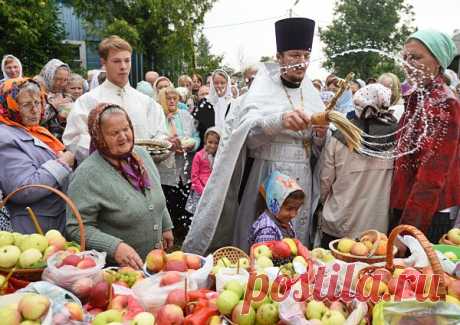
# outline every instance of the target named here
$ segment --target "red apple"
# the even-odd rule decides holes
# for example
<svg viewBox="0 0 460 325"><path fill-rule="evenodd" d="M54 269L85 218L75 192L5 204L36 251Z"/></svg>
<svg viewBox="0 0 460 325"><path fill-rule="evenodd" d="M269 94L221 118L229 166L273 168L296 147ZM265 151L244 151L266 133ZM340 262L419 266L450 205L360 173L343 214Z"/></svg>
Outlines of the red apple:
<svg viewBox="0 0 460 325"><path fill-rule="evenodd" d="M104 311L103 309L99 308L93 308L89 310L88 309L88 313L93 316L94 316Z"/></svg>
<svg viewBox="0 0 460 325"><path fill-rule="evenodd" d="M173 260L169 260L171 261L167 261L165 269L165 271L171 271L186 272L187 270L187 265L185 261Z"/></svg>
<svg viewBox="0 0 460 325"><path fill-rule="evenodd" d="M191 269L196 270L201 268L201 258L197 255L186 255L186 263L188 268Z"/></svg>
<svg viewBox="0 0 460 325"><path fill-rule="evenodd" d="M123 311L128 305L128 297L130 296L124 295L113 296L112 300L108 306L107 309L115 309L121 311Z"/></svg>
<svg viewBox="0 0 460 325"><path fill-rule="evenodd" d="M71 291L80 298L85 298L89 295L94 284L92 279L90 278L84 277L86 278L81 278L75 281L72 287Z"/></svg>
<svg viewBox="0 0 460 325"><path fill-rule="evenodd" d="M91 268L96 266L96 263L93 258L92 258L88 256L86 257L84 257L77 265L78 268L82 269L86 269Z"/></svg>
<svg viewBox="0 0 460 325"><path fill-rule="evenodd" d="M82 260L82 258L81 257L74 254L70 255L69 255L64 258L60 266L61 267L65 265L69 265L74 266L76 267Z"/></svg>
<svg viewBox="0 0 460 325"><path fill-rule="evenodd" d="M172 285L172 284L180 282L182 279L181 275L179 272L171 271L170 272L166 272L166 274L161 278L160 283L160 287L165 286Z"/></svg>
<svg viewBox="0 0 460 325"><path fill-rule="evenodd" d="M177 305L183 309L184 309L186 305L186 301L185 290L181 288L180 289L176 289L170 292L167 297L166 302L166 304L170 304Z"/></svg>
<svg viewBox="0 0 460 325"><path fill-rule="evenodd" d="M158 310L156 321L156 325L182 325L184 320L184 315L182 310L179 306L168 304L163 306Z"/></svg>
<svg viewBox="0 0 460 325"><path fill-rule="evenodd" d="M113 295L113 287L108 283L104 281L99 281L101 282L96 283L92 289L88 301L91 306L99 308L106 309L107 306L109 302L110 291L112 290L112 297Z"/></svg>
<svg viewBox="0 0 460 325"><path fill-rule="evenodd" d="M79 321L83 321L83 311L81 307L78 304L74 303L66 303L65 306L68 310L70 314L70 319L72 320Z"/></svg>
<svg viewBox="0 0 460 325"><path fill-rule="evenodd" d="M407 268L401 273L400 277L404 278L405 277L410 284L410 287L414 292L417 288L417 284L420 279L421 272L413 268ZM421 288L421 292L423 292L423 288Z"/></svg>
<svg viewBox="0 0 460 325"><path fill-rule="evenodd" d="M146 258L146 264L148 271L155 272L155 273L160 271L163 270L166 264L166 256L165 252L161 249L156 249L149 252L149 253Z"/></svg>
<svg viewBox="0 0 460 325"><path fill-rule="evenodd" d="M272 256L275 258L286 258L291 256L291 250L288 244L282 241L275 241L272 247L271 246Z"/></svg>
<svg viewBox="0 0 460 325"><path fill-rule="evenodd" d="M394 295L396 292L398 279L396 278L392 278L388 283L388 287L390 294Z"/></svg>

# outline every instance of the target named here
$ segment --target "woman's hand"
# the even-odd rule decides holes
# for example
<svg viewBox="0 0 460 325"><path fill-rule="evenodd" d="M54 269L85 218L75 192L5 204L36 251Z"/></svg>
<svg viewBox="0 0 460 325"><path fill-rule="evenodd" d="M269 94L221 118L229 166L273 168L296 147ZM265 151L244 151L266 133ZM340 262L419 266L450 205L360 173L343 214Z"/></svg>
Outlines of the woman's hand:
<svg viewBox="0 0 460 325"><path fill-rule="evenodd" d="M141 269L143 266L143 262L139 255L137 253L132 247L125 243L121 242L117 247L114 256L115 261L121 266L129 266L136 270Z"/></svg>
<svg viewBox="0 0 460 325"><path fill-rule="evenodd" d="M62 152L58 153L58 160L63 163L67 165L72 168L75 162L75 156L72 152L68 151L64 152Z"/></svg>
<svg viewBox="0 0 460 325"><path fill-rule="evenodd" d="M163 249L166 250L173 247L174 242L174 238L172 230L167 230L162 233L162 241Z"/></svg>

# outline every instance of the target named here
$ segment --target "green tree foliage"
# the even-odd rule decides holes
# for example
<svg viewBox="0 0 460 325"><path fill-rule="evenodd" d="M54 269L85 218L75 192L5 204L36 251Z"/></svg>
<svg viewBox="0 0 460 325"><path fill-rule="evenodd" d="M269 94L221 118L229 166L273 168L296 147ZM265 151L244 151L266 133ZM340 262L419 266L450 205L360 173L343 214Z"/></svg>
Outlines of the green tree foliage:
<svg viewBox="0 0 460 325"><path fill-rule="evenodd" d="M331 24L325 28L320 30L320 36L325 45L324 50L327 58L324 66L332 70L340 76L344 76L353 70L358 78L366 79L377 76L382 73L391 71L400 74L400 65L392 59L376 53L365 53L361 52L335 56L347 50L369 48L378 49L396 55L402 48L405 40L413 30L412 24L414 20L413 7L402 0L381 0L377 1L361 0L337 0L334 12L334 18Z"/></svg>
<svg viewBox="0 0 460 325"><path fill-rule="evenodd" d="M101 37L116 34L126 38L136 50L144 55L144 64L146 69L152 68L175 79L180 74L186 72L192 73L197 67L213 65L212 60L217 57L209 56L211 62L204 63L196 61L207 58L196 55L195 36L198 35L198 46L201 37L198 32L200 27L203 23L205 13L210 10L215 0L107 0L103 1L67 0L66 3L72 5L76 11L86 22L90 32Z"/></svg>
<svg viewBox="0 0 460 325"><path fill-rule="evenodd" d="M197 72L204 76L210 73L216 69L220 67L224 56L219 56L211 54L211 47L208 40L202 32L199 32L197 40L196 62Z"/></svg>
<svg viewBox="0 0 460 325"><path fill-rule="evenodd" d="M62 24L58 18L58 8L55 0L0 0L0 54L12 54L19 58L22 62L25 75L32 75L37 74L50 58L58 58L64 61L68 60L71 56L69 47L61 43L65 38L65 33Z"/></svg>

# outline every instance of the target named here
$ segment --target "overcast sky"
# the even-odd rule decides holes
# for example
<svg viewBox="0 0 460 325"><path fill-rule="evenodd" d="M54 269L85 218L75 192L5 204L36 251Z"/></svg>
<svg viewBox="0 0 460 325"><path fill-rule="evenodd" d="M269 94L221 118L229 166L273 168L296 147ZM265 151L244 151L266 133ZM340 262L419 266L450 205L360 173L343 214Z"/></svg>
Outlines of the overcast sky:
<svg viewBox="0 0 460 325"><path fill-rule="evenodd" d="M205 17L204 31L212 46L212 54L224 54L224 63L229 65L239 70L243 66L258 62L261 56L271 56L275 54L276 50L274 27L274 22L279 19L287 17L289 9L296 0L218 0L211 11ZM434 1L420 0L407 0L414 6L416 26L420 28L434 28L452 35L455 29L460 29L459 15L460 11L460 0L438 0ZM294 8L295 16L303 16L315 20L318 25L322 27L327 26L332 20L335 0L301 0ZM313 46L312 60L317 61L309 67L308 74L313 78L325 78L327 72L320 67L320 60L324 57L322 53L318 33L316 34ZM255 20L259 22L246 23Z"/></svg>

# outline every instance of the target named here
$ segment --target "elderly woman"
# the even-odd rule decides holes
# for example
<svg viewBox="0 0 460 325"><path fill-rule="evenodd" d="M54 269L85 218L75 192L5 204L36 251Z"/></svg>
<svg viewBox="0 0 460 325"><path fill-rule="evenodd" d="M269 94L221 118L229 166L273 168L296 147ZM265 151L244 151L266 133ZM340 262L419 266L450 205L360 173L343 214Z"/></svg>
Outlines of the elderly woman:
<svg viewBox="0 0 460 325"><path fill-rule="evenodd" d="M355 238L368 229L375 229L386 234L388 229L390 192L393 167L393 160L374 158L360 152L350 151L342 133L337 130L328 140L325 146L320 173L320 190L323 209L321 226L322 236L321 246L328 248L329 242L335 239L345 237ZM366 138L369 142L376 142L368 145L368 149L377 150L390 149L395 136L382 138L382 136L394 133L397 129L397 120L388 109L390 105L391 91L382 85L378 84L372 84L358 90L354 95L355 116L351 119L352 123L372 137Z"/></svg>
<svg viewBox="0 0 460 325"><path fill-rule="evenodd" d="M415 90L405 98L405 111L400 121L401 131L398 135L398 151L400 156L396 161L391 196L391 207L395 209L396 222L413 225L423 231L431 243L437 243L442 235L452 227L450 211L460 203L460 102L445 83L442 72L449 66L456 54L456 47L449 36L434 30L419 30L410 36L404 45L405 74Z"/></svg>
<svg viewBox="0 0 460 325"><path fill-rule="evenodd" d="M8 54L3 57L1 64L1 69L3 74L3 78L0 82L2 82L9 79L13 79L15 78L22 77L22 65L19 59L14 56L10 54Z"/></svg>
<svg viewBox="0 0 460 325"><path fill-rule="evenodd" d="M126 112L118 105L101 103L92 110L88 118L88 126L91 138L92 153L77 169L70 183L68 192L82 216L86 231L86 243L88 248L108 252L108 263L134 267L140 269L149 251L157 247L167 249L173 246L172 224L166 205L165 198L161 190L159 174L149 154L143 149L134 145L133 126ZM78 223L69 209L67 215L67 232L73 240L79 241L80 236Z"/></svg>
<svg viewBox="0 0 460 325"><path fill-rule="evenodd" d="M40 120L44 112L45 98L38 84L31 79L24 78L6 80L0 87L0 188L5 196L22 186L32 184L44 184L62 190L64 189L74 161L73 153L68 152L63 153L64 145L47 130L39 125ZM17 193L7 205L14 231L22 233L32 233L36 232L25 208L30 207L35 213L43 230L56 229L64 232L65 224L65 204L59 197L45 190L32 189Z"/></svg>
<svg viewBox="0 0 460 325"><path fill-rule="evenodd" d="M161 90L162 89L168 87L174 87L174 86L170 80L170 79L164 76L159 76L161 77L157 78L154 84L154 91L155 89L157 96ZM157 98L158 100L158 95Z"/></svg>
<svg viewBox="0 0 460 325"><path fill-rule="evenodd" d="M189 214L185 210L185 206L190 186L191 163L192 163L193 154L199 146L200 140L197 132L195 128L193 118L189 112L178 108L179 99L180 95L175 88L168 87L161 90L159 96L160 103L163 108L166 117L167 129L170 133L170 137L178 139L178 145L173 155L163 162L158 165L161 178L162 187L166 197L168 209L172 217L176 231L176 235L180 238L185 237L186 228L183 223L188 223Z"/></svg>
<svg viewBox="0 0 460 325"><path fill-rule="evenodd" d="M43 78L46 87L48 104L45 110L44 120L42 121L42 125L48 128L57 138L61 139L66 125L66 114L58 114L62 111L68 111L70 108L73 101L70 95L67 95L65 92L71 73L69 66L63 62L57 59L52 59L45 65L39 75Z"/></svg>

